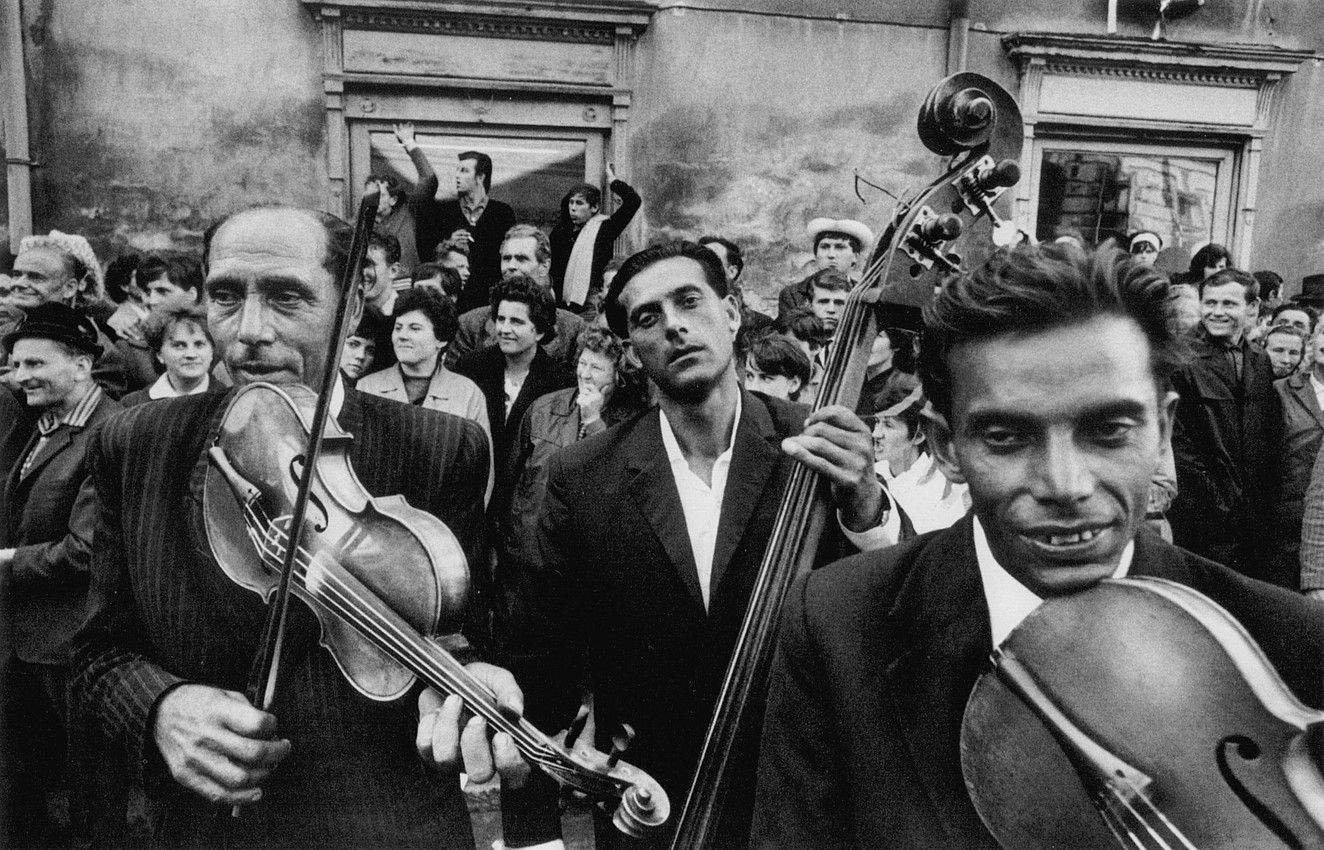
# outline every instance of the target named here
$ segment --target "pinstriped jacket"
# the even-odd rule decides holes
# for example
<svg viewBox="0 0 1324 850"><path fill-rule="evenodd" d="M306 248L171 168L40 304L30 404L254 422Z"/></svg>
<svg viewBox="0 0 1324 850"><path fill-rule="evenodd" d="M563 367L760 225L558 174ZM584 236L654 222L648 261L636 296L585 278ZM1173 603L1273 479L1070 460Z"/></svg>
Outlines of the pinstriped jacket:
<svg viewBox="0 0 1324 850"><path fill-rule="evenodd" d="M96 727L126 747L131 763L143 768L150 787L163 786L167 802L162 839L179 846L473 847L469 819L456 783L425 775L413 750L417 708L413 694L391 702L375 703L352 690L319 640L319 626L306 608L292 604L285 645L282 682L273 711L294 752L264 785L264 799L237 819L168 781L150 735L150 717L157 699L177 683L196 682L242 692L265 617L259 597L229 582L211 556L200 520L205 451L231 393L193 396L136 407L110 422L89 449L97 506L88 619L76 638L72 694L74 710L91 715ZM349 457L367 490L376 495L398 494L450 525L474 565L481 550L483 488L489 461L485 434L475 422L350 391L338 418L342 428L355 436Z"/></svg>

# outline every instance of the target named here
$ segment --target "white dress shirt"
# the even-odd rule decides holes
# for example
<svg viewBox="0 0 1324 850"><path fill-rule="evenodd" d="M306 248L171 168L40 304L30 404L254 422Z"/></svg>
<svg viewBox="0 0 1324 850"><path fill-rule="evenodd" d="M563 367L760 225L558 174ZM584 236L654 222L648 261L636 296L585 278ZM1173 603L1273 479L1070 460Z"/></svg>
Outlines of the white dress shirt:
<svg viewBox="0 0 1324 850"><path fill-rule="evenodd" d="M994 557L979 519L976 515L973 519L974 542L981 582L989 608L993 643L995 647L1001 644L1015 627L1039 606L1043 600L1003 568ZM1121 578L1128 574L1134 554L1134 539L1124 549L1112 577Z"/></svg>
<svg viewBox="0 0 1324 850"><path fill-rule="evenodd" d="M1317 403L1321 411L1324 411L1324 384L1312 372L1309 377L1309 382L1314 392Z"/></svg>
<svg viewBox="0 0 1324 850"><path fill-rule="evenodd" d="M705 484L690 468L681 450L665 412L659 408L662 439L673 474L684 515L705 608L710 605L710 588L712 567L722 504L731 462L735 438L742 412L742 400L737 394L737 404L730 439L726 448L717 458L712 469L711 484Z"/></svg>

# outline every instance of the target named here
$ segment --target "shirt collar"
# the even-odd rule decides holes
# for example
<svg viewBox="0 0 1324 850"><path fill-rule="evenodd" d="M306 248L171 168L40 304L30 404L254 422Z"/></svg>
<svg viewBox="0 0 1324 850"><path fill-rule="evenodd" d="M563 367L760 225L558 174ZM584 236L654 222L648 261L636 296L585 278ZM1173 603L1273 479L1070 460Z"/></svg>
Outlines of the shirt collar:
<svg viewBox="0 0 1324 850"><path fill-rule="evenodd" d="M158 399L179 397L181 395L192 395L205 393L209 389L210 375L204 375L202 380L195 388L184 394L179 393L170 382L167 374L163 373L148 390L148 397L154 400Z"/></svg>
<svg viewBox="0 0 1324 850"><path fill-rule="evenodd" d="M344 405L346 397L346 386L342 374L337 374L332 391L329 414L334 418L339 418Z"/></svg>
<svg viewBox="0 0 1324 850"><path fill-rule="evenodd" d="M488 204L488 197L484 196L480 201L474 201L467 196L462 196L459 200L462 210L468 215L473 218L477 218L481 217L482 212Z"/></svg>
<svg viewBox="0 0 1324 850"><path fill-rule="evenodd" d="M104 394L99 385L93 384L91 389L80 402L61 417L50 411L43 413L36 424L39 432L42 436L48 436L62 425L66 425L78 428L84 427L86 423L99 404Z"/></svg>
<svg viewBox="0 0 1324 850"><path fill-rule="evenodd" d="M975 549L982 585L988 605L994 646L1000 645L1014 628L1041 604L1043 600L1008 572L999 564L991 550L979 519L976 514L972 517ZM1128 575L1134 553L1134 540L1130 540L1124 549L1112 578L1120 578Z"/></svg>
<svg viewBox="0 0 1324 850"><path fill-rule="evenodd" d="M662 437L669 463L673 467L678 463L687 465L683 454L664 410L659 405L660 422ZM725 458L729 459L732 454L737 431L742 414L743 403L742 394L738 392L734 423L728 446L719 457L719 461Z"/></svg>

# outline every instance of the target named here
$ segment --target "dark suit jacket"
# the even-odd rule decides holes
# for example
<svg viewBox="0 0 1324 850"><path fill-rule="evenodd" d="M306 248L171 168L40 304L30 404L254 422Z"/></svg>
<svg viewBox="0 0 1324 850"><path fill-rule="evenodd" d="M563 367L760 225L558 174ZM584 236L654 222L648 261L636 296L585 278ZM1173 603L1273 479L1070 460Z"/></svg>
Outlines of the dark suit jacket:
<svg viewBox="0 0 1324 850"><path fill-rule="evenodd" d="M1243 341L1243 369L1238 381L1225 354L1199 328L1193 342L1194 358L1174 376L1173 383L1179 397L1172 441L1179 491L1168 513L1175 543L1252 576L1295 588L1297 575L1280 575L1271 570L1271 533L1278 487L1277 462L1282 443L1282 408L1273 389L1273 371L1266 354Z"/></svg>
<svg viewBox="0 0 1324 850"><path fill-rule="evenodd" d="M799 281L785 286L779 291L777 319L782 322L795 310L809 305L812 295L812 287L810 283L813 273Z"/></svg>
<svg viewBox="0 0 1324 850"><path fill-rule="evenodd" d="M509 205L489 197L487 205L476 224L470 224L456 198L442 202L435 199L439 183L438 177L421 149L415 148L410 154L420 177L409 201L416 223L416 247L421 260L430 261L438 243L448 238L455 230L463 228L472 234L473 240L470 245L470 277L460 297L458 306L461 312L480 306L487 306L490 287L501 278L499 248L506 232L517 223L515 213Z"/></svg>
<svg viewBox="0 0 1324 850"><path fill-rule="evenodd" d="M623 181L617 180L610 183L610 190L619 197L620 203L610 217L600 225L593 245L589 292L602 289L603 272L613 253L615 241L628 225L641 206L641 198L633 188ZM571 195L562 198L560 219L549 235L552 253L550 271L550 278L558 304L564 304L564 278L566 269L580 231L570 220L568 208Z"/></svg>
<svg viewBox="0 0 1324 850"><path fill-rule="evenodd" d="M965 850L999 847L985 829L967 795L960 765L959 738L964 708L977 676L984 670L992 645L989 612L978 574L970 516L949 529L925 535L889 549L848 559L801 578L790 593L773 671L762 744L753 843L756 848L911 848ZM1210 595L1248 628L1296 694L1311 706L1324 702L1324 610L1298 595L1253 580L1167 544L1144 529L1137 538L1131 574L1168 578Z"/></svg>
<svg viewBox="0 0 1324 850"><path fill-rule="evenodd" d="M164 842L204 848L225 844L290 847L474 847L467 812L454 777L428 777L413 750L418 711L414 693L391 702L375 702L352 690L329 653L318 644L320 629L307 607L292 601L287 628L281 684L273 711L294 751L264 785L264 799L237 818L165 780L151 736L150 717L157 700L176 683L197 682L243 692L266 615L260 598L232 583L213 560L202 523L201 496L207 465L203 455L232 394L203 394L132 407L108 424L89 451L96 491L97 515L88 618L76 639L71 699L75 711L86 712L103 732L126 747L131 766L145 766L149 786L161 785L167 797ZM471 565L478 563L488 442L476 422L350 391L337 421L355 438L348 455L365 488L375 495L402 494L410 504L442 519L461 541Z"/></svg>
<svg viewBox="0 0 1324 850"><path fill-rule="evenodd" d="M0 476L7 476L12 466L21 459L23 448L33 430L33 422L24 404L6 388L0 388Z"/></svg>
<svg viewBox="0 0 1324 850"><path fill-rule="evenodd" d="M517 631L506 644L507 660L526 694L527 714L544 729L564 729L578 707L585 651L590 665L598 747L606 752L619 725L628 722L637 734L625 758L662 783L677 814L686 794L718 692L780 504L792 463L780 450L780 439L801 430L807 408L745 392L722 509L710 585L710 606L705 610L681 504L661 435L656 409L566 448L551 456L540 530L542 564L521 576L512 621ZM743 842L747 832L752 781L745 781L728 799L728 840ZM519 809L504 805L508 841ZM599 830L599 848L621 840L611 830ZM752 755L736 768L735 775L752 778ZM548 838L534 830L527 838Z"/></svg>
<svg viewBox="0 0 1324 850"><path fill-rule="evenodd" d="M41 436L34 432L6 477L0 501L3 505L0 548L16 547L11 573L13 630L17 658L32 663L63 665L71 661L71 639L82 618L86 600L94 518L93 496L86 456L88 444L104 421L120 410L120 405L105 394L83 427L59 426L36 456L26 475L21 475L22 458L36 446Z"/></svg>
<svg viewBox="0 0 1324 850"><path fill-rule="evenodd" d="M1279 465L1280 481L1275 529L1277 570L1282 575L1298 576L1301 568L1300 555L1305 498L1321 443L1324 439L1324 413L1320 409L1308 374L1295 374L1274 383L1283 412L1283 439Z"/></svg>
<svg viewBox="0 0 1324 850"><path fill-rule="evenodd" d="M494 459L497 479L491 504L498 517L509 500L510 483L505 475L515 434L525 413L535 400L546 394L572 386L575 382L573 374L561 363L553 359L539 346L526 378L508 416L505 409L504 356L497 345L493 344L460 357L453 370L474 381L482 391L486 400L494 450Z"/></svg>

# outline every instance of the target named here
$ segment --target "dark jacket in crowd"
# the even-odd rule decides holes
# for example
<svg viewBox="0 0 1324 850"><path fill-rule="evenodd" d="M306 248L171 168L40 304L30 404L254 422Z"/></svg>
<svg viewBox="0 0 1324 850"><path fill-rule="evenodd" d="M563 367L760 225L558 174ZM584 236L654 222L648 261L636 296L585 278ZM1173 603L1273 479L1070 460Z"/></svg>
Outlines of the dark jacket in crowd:
<svg viewBox="0 0 1324 850"><path fill-rule="evenodd" d="M464 229L472 234L469 257L470 277L459 299L458 310L463 311L488 304L490 287L500 279L500 246L506 232L516 224L515 213L509 205L489 197L485 209L476 224L471 224L462 210L458 199L437 202L435 197L439 184L437 175L421 149L416 147L409 154L419 174L419 180L410 196L410 202L416 225L416 246L419 257L424 261L431 260L438 243L450 237L455 230Z"/></svg>
<svg viewBox="0 0 1324 850"><path fill-rule="evenodd" d="M482 391L486 400L494 451L493 456L497 479L491 504L495 516L499 516L509 502L510 483L506 476L515 432L529 407L541 396L572 386L575 382L573 374L539 347L524 382L508 416L505 409L505 358L498 346L494 344L464 355L457 363L453 371L474 381Z"/></svg>
<svg viewBox="0 0 1324 850"><path fill-rule="evenodd" d="M611 181L610 189L620 199L620 203L610 217L600 225L593 247L593 257L589 293L602 288L604 270L613 255L615 241L628 225L641 206L641 198L633 188L622 180ZM551 255L550 277L558 304L564 304L564 278L568 262L581 229L574 226L569 217L569 201L572 196L568 194L561 202L560 220L550 233Z"/></svg>
<svg viewBox="0 0 1324 850"><path fill-rule="evenodd" d="M1178 481L1178 494L1169 511L1175 544L1253 577L1296 588L1298 577L1273 568L1270 543L1278 491L1278 458L1282 444L1282 407L1274 390L1272 366L1266 354L1242 339L1242 374L1238 380L1225 350L1207 336L1202 326L1195 329L1192 360L1174 376L1173 384L1179 395L1172 442Z"/></svg>
<svg viewBox="0 0 1324 850"><path fill-rule="evenodd" d="M786 285L779 291L777 321L783 321L796 309L809 306L812 298L812 286L811 281L816 270L798 282Z"/></svg>
<svg viewBox="0 0 1324 850"><path fill-rule="evenodd" d="M1292 375L1273 383L1283 410L1283 434L1280 461L1280 482L1275 529L1275 570L1282 575L1296 574L1300 569L1301 536L1305 497L1324 434L1324 412L1319 407L1309 373Z"/></svg>
<svg viewBox="0 0 1324 850"><path fill-rule="evenodd" d="M0 478L7 476L10 470L21 458L23 449L33 429L33 419L26 407L17 397L6 388L0 387Z"/></svg>
<svg viewBox="0 0 1324 850"><path fill-rule="evenodd" d="M539 565L521 575L512 622L517 631L506 643L507 662L525 691L527 715L543 728L564 728L576 712L586 657L591 673L598 747L606 747L623 722L637 732L626 759L662 783L677 814L698 758L700 746L795 462L780 450L781 439L799 432L809 408L744 391L711 569L709 604L705 606L685 519L655 409L552 454L541 514ZM737 754L732 788L716 847L738 848L748 836L754 770L752 747ZM560 823L533 816L526 807L544 780L536 779L522 799L502 801L507 841L527 843L550 839ZM666 846L667 835L639 844L625 842L608 827L598 829L597 848ZM819 552L831 560L844 543L831 518ZM762 698L749 710L756 729Z"/></svg>
<svg viewBox="0 0 1324 850"><path fill-rule="evenodd" d="M499 565L498 586L504 586L501 574L516 563L537 565L539 559L538 542L538 516L546 489L549 460L557 451L629 418L644 409L644 404L631 389L618 386L596 422L586 425L581 422L580 410L576 402L578 387L571 387L545 395L535 401L524 415L514 438L504 478L511 483L510 508L504 512L500 529L500 557L507 567Z"/></svg>
<svg viewBox="0 0 1324 850"><path fill-rule="evenodd" d="M0 548L16 548L11 573L11 614L17 658L28 663L63 665L71 661L72 636L82 620L85 609L95 518L95 509L86 449L102 423L122 407L105 394L82 427L60 424L36 454L26 474L22 474L22 458L37 447L41 435L34 432L8 472L0 498Z"/></svg>

